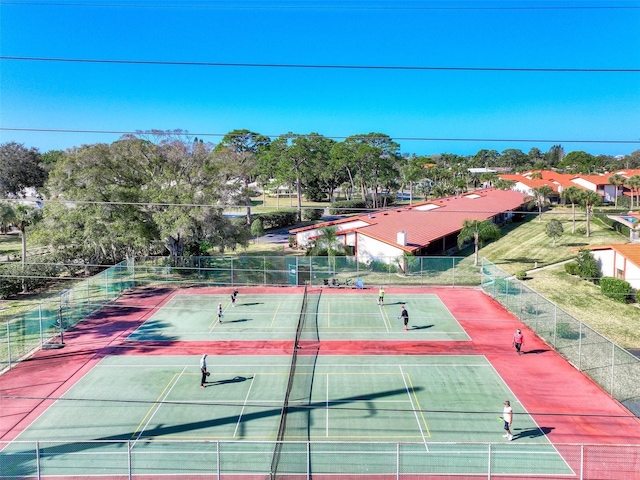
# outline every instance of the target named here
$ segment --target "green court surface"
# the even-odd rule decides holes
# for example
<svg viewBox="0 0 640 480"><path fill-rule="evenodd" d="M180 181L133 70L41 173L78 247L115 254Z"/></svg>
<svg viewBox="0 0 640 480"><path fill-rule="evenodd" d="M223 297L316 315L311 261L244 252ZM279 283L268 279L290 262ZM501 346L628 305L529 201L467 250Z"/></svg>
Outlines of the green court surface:
<svg viewBox="0 0 640 480"><path fill-rule="evenodd" d="M235 340L289 340L294 337L302 304L302 295L240 295L235 307L231 306L228 295L176 294L128 338L135 341ZM357 295L320 295L317 305L308 305L308 315L314 315L313 319L307 318L307 324L312 320L317 326L321 340L349 339L356 340L406 340L408 335L421 340L469 340L468 336L436 294L421 294L387 295L383 306L377 305L377 293ZM403 322L398 318L403 304L410 315L409 330L405 333ZM219 302L224 306L222 323L217 322L216 308Z"/></svg>
<svg viewBox="0 0 640 480"><path fill-rule="evenodd" d="M494 472L571 474L571 469L528 415L484 356L299 356L290 397L284 441L319 442L312 450L315 468L343 472L358 464L374 473L386 455L394 462L400 446L389 442L403 442L403 464L407 471L424 471L430 463L425 458L436 459L438 473L486 471L487 447L473 442L494 442L494 461ZM208 387L200 389L199 356L108 356L40 416L4 452L17 463L4 465L5 472L23 473L33 465L22 441L55 441L55 446L43 448L41 456L51 474L59 474L91 468L102 473L114 473L108 458L120 456L128 448L147 455L136 455L136 470L152 473L159 463L184 452L220 454L218 440L228 460L242 451L244 460L236 466L258 472L269 471L289 375L291 356L209 356ZM515 413L513 442L505 442L499 418L504 399L511 399ZM304 464L306 443L302 445L301 457L283 449L283 465L295 458ZM79 439L92 439L99 443L63 444ZM190 472L199 471L200 466L183 466ZM517 458L510 447L518 445ZM124 444L110 441L129 441Z"/></svg>

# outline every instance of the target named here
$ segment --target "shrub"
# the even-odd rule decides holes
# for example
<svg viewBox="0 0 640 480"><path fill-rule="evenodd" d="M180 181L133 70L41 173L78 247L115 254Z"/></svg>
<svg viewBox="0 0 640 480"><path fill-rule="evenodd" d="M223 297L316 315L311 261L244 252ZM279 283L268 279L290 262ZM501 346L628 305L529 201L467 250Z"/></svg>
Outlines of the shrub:
<svg viewBox="0 0 640 480"><path fill-rule="evenodd" d="M565 323L558 323L556 329L556 333L558 337L566 339L575 340L580 338L580 334L573 329L569 324Z"/></svg>
<svg viewBox="0 0 640 480"><path fill-rule="evenodd" d="M254 216L261 219L264 229L278 228L282 228L294 225L298 223L297 211L293 210L285 210L281 211L268 213L262 213Z"/></svg>
<svg viewBox="0 0 640 480"><path fill-rule="evenodd" d="M302 216L303 220L311 221L315 221L320 219L322 217L323 213L323 209L319 208L307 208L309 209L304 209L302 212Z"/></svg>
<svg viewBox="0 0 640 480"><path fill-rule="evenodd" d="M354 213L361 213L367 206L365 201L359 200L346 200L344 201L337 201L333 203L330 209L330 214L334 215Z"/></svg>
<svg viewBox="0 0 640 480"><path fill-rule="evenodd" d="M576 260L578 267L577 271L579 276L583 279L597 283L600 276L600 270L597 262L591 251L586 249L581 249Z"/></svg>
<svg viewBox="0 0 640 480"><path fill-rule="evenodd" d="M573 275L578 275L578 263L574 261L565 264L565 270L568 274Z"/></svg>
<svg viewBox="0 0 640 480"><path fill-rule="evenodd" d="M602 293L609 298L622 303L626 303L627 299L631 296L632 292L631 285L626 281L611 277L604 277L600 279L600 285Z"/></svg>
<svg viewBox="0 0 640 480"><path fill-rule="evenodd" d="M519 280L524 280L527 278L527 274L526 271L521 270L516 273L516 278Z"/></svg>

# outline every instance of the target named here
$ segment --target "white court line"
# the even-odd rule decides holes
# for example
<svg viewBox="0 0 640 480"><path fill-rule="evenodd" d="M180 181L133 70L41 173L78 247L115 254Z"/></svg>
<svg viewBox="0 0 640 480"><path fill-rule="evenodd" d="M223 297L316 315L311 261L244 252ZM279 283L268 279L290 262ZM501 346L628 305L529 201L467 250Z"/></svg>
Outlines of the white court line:
<svg viewBox="0 0 640 480"><path fill-rule="evenodd" d="M556 452L559 457L563 460L573 475L577 475L573 469L567 462L562 454L561 455L552 441L551 441L533 418L510 388L499 373L487 358L484 355L484 357L499 378L505 386L509 392L524 411L534 423L538 429L553 448ZM515 415L515 411L513 414Z"/></svg>
<svg viewBox="0 0 640 480"><path fill-rule="evenodd" d="M173 389L182 375L188 367L188 365L185 365L181 373L176 378L173 384L166 393L162 399L158 404L154 412L149 418L143 427L139 432L132 445L132 448L140 438L157 412L158 412L162 404Z"/></svg>
<svg viewBox="0 0 640 480"><path fill-rule="evenodd" d="M326 418L325 422L326 426L326 431L325 436L329 438L329 373L327 373L326 376L326 401L325 399L326 405Z"/></svg>
<svg viewBox="0 0 640 480"><path fill-rule="evenodd" d="M248 402L249 395L253 385L255 378L257 375L257 373L254 373L251 384L250 385L244 400L242 408L237 422L236 425L233 436L235 438L245 409Z"/></svg>
<svg viewBox="0 0 640 480"><path fill-rule="evenodd" d="M388 320L386 317L386 313L382 305L378 304L379 309L387 332L388 333L390 332L389 327L390 322Z"/></svg>
<svg viewBox="0 0 640 480"><path fill-rule="evenodd" d="M429 451L427 443L420 421L418 417L417 410L414 405L413 401L411 397L411 393L407 384L405 375L400 364L398 367L400 370L401 374L411 405L413 411L416 419L425 448L428 453Z"/></svg>

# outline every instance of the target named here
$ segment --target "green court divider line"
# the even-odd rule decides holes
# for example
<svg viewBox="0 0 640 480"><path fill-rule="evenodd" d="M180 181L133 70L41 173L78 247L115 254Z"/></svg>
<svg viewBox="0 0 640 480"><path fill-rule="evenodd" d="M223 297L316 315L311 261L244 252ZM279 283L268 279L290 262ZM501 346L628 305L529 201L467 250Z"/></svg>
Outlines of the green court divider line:
<svg viewBox="0 0 640 480"><path fill-rule="evenodd" d="M274 328L274 324L276 320L279 309L282 302L278 302L273 316L272 321L270 325L271 328Z"/></svg>
<svg viewBox="0 0 640 480"><path fill-rule="evenodd" d="M185 366L183 370L180 374L175 373L171 379L167 384L159 395L154 403L153 402L148 411L143 418L132 434L132 439L137 439L140 435L136 436L139 431L141 435L143 431L141 428L154 409L157 411L162 404L163 397L166 397L167 390L171 388L176 382L176 377L179 377L184 371L187 367Z"/></svg>

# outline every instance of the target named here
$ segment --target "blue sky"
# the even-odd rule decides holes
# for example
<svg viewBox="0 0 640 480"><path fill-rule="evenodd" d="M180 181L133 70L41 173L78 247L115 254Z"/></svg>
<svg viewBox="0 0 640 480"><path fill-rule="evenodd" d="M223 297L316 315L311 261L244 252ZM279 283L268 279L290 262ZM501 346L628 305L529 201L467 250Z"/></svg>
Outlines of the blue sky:
<svg viewBox="0 0 640 480"><path fill-rule="evenodd" d="M315 132L336 138L371 132L386 133L400 142L402 152L421 154L443 153L474 154L480 149L539 148L546 152L554 143L515 140L557 140L567 152L581 149L594 154L627 154L640 148L640 1L387 1L105 0L0 0L0 128L114 131L181 129L194 133L224 134L234 129L248 129L267 135ZM117 140L118 134L25 132L0 129L0 142L16 141L43 151ZM162 62L157 65L17 60L8 57ZM635 70L624 72L477 71L464 68ZM178 65L173 63L308 65L316 68L293 68L249 66ZM317 66L438 67L434 70L327 68ZM574 140L632 141L637 143L578 143ZM215 143L220 136L202 137ZM449 139L413 141L408 138ZM483 141L458 141L454 139L487 139Z"/></svg>

